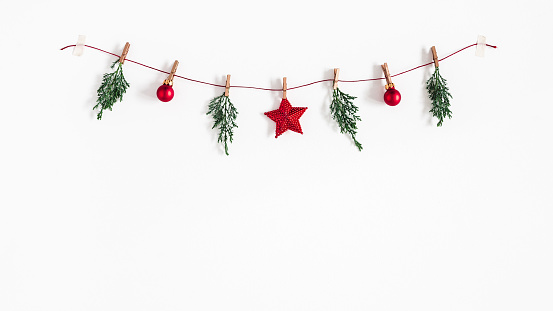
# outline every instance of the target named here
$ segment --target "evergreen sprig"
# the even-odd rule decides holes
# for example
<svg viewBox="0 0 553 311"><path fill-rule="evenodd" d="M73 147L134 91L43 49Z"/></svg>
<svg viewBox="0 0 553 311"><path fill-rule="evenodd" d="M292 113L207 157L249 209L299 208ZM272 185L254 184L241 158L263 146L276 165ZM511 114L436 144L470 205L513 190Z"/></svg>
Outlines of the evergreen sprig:
<svg viewBox="0 0 553 311"><path fill-rule="evenodd" d="M209 110L206 115L212 115L214 122L212 129L218 127L219 131L218 142L220 143L224 143L225 151L226 155L229 156L228 149L228 140L232 143L233 139L233 128L238 127L235 122L238 113L237 110L231 102L229 97L223 93L221 96L216 97L210 101Z"/></svg>
<svg viewBox="0 0 553 311"><path fill-rule="evenodd" d="M99 107L101 108L97 115L97 119L100 120L102 119L103 111L108 109L111 111L114 103L118 100L122 102L123 95L126 91L126 90L130 85L125 79L123 75L122 64L117 59L111 66L112 70L117 63L118 63L117 69L111 73L107 73L103 75L103 80L101 85L97 91L98 96L97 100L97 104L93 108L93 110Z"/></svg>
<svg viewBox="0 0 553 311"><path fill-rule="evenodd" d="M429 94L429 97L432 102L432 109L428 112L431 112L433 116L439 119L437 126L441 127L443 123L445 117L452 118L452 113L449 108L450 104L449 99L452 97L447 86L446 81L439 73L439 68L435 68L435 72L433 74L426 83L426 87Z"/></svg>
<svg viewBox="0 0 553 311"><path fill-rule="evenodd" d="M355 114L358 112L358 107L353 104L353 101L356 97L346 94L339 90L339 88L336 88L333 93L333 97L332 102L330 106L332 117L338 124L340 128L340 132L350 134L356 146L360 152L363 148L361 144L356 139L357 130L357 126L356 121L362 121L360 117Z"/></svg>

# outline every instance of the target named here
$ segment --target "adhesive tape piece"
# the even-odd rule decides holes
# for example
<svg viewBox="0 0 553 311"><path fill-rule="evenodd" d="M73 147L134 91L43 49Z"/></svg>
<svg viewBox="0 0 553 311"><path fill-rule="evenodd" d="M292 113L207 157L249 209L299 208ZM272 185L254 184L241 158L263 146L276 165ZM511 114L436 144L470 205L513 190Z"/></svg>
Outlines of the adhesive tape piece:
<svg viewBox="0 0 553 311"><path fill-rule="evenodd" d="M79 35L78 38L78 40L73 50L73 53L71 53L75 56L79 56L83 55L84 51L84 47L86 36L84 35Z"/></svg>
<svg viewBox="0 0 553 311"><path fill-rule="evenodd" d="M477 43L475 55L480 57L484 57L484 53L486 45L486 38L485 36L479 35L477 39Z"/></svg>

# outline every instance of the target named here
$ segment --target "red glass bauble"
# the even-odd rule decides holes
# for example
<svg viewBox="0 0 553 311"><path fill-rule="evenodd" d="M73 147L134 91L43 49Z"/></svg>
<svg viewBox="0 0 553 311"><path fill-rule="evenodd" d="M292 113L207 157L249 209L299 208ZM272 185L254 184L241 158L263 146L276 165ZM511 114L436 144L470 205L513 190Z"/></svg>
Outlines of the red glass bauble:
<svg viewBox="0 0 553 311"><path fill-rule="evenodd" d="M395 106L399 103L401 99L401 95L399 91L394 88L390 88L385 92L384 96L384 100L387 105L391 106Z"/></svg>
<svg viewBox="0 0 553 311"><path fill-rule="evenodd" d="M174 91L172 87L172 86L164 84L157 89L157 96L160 101L165 102L169 102L174 96Z"/></svg>

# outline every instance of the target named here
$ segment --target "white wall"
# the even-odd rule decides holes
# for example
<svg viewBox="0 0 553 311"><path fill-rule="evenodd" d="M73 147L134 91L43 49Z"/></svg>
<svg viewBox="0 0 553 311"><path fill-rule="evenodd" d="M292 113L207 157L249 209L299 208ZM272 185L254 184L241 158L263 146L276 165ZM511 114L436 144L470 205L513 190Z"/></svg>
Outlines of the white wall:
<svg viewBox="0 0 553 311"><path fill-rule="evenodd" d="M6 2L0 12L0 105L0 310L303 310L551 310L553 219L551 124L552 42L551 3L543 1L379 1L162 1L54 1ZM304 135L288 132L275 140L273 123L262 113L277 108L282 94L231 88L231 99L239 110L238 125L228 158L223 153L207 113L207 102L223 90L176 79L176 96L171 103L160 103L154 93L166 75L127 62L123 68L131 86L123 100L99 122L92 111L99 82L114 58L88 48L81 58L59 48L75 43L78 34L87 34L87 43L119 54L126 40L132 43L128 58L168 70L175 59L180 60L179 75L222 84L226 74L232 74L232 84L280 88L282 76L288 76L289 87L331 77L333 67L340 67L342 80L381 77L380 63L388 62L392 74L432 60L428 50L435 44L441 57L474 42L480 33L499 49L487 49L485 58L474 57L474 47L443 62L439 68L451 87L453 119L436 129L423 84L432 72L430 66L393 79L404 98L397 108L382 103L383 82L339 84L342 90L357 97L361 118L358 137L365 149L358 153L348 137L340 133L329 115L330 88L327 82L287 93L292 105L310 107L301 119Z"/></svg>

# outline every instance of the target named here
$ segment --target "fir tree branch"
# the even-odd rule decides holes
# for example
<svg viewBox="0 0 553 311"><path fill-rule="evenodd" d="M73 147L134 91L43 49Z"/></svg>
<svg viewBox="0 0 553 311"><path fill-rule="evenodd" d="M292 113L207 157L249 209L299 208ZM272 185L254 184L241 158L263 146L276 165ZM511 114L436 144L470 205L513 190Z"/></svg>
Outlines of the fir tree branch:
<svg viewBox="0 0 553 311"><path fill-rule="evenodd" d="M452 118L452 113L449 108L450 104L449 99L452 97L447 86L446 81L439 73L439 68L436 68L433 74L426 83L426 87L429 94L429 97L432 102L432 109L428 112L431 112L434 117L438 118L437 126L441 127L443 123L445 117Z"/></svg>
<svg viewBox="0 0 553 311"><path fill-rule="evenodd" d="M356 121L362 121L360 117L355 114L358 112L358 107L353 104L353 101L356 97L346 94L339 90L339 88L336 88L333 93L333 97L332 102L330 106L332 117L338 124L340 128L340 133L346 133L350 135L359 151L363 149L362 145L356 139L357 130L357 126Z"/></svg>
<svg viewBox="0 0 553 311"><path fill-rule="evenodd" d="M219 129L218 142L220 143L224 143L225 152L227 156L229 155L228 150L228 140L232 143L233 139L233 128L238 127L235 122L238 113L237 110L231 102L229 97L223 93L221 96L216 97L210 101L209 105L209 109L206 115L210 115L211 114L214 120L214 124L212 128L213 129L217 127Z"/></svg>
<svg viewBox="0 0 553 311"><path fill-rule="evenodd" d="M97 119L101 120L103 113L103 111L108 109L111 111L114 103L118 100L122 102L123 95L126 91L126 90L130 85L123 76L122 64L117 59L111 66L112 70L117 63L118 63L117 69L111 73L107 73L103 75L103 80L101 85L97 91L98 96L97 100L97 104L92 109L101 108L97 115Z"/></svg>

